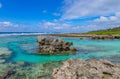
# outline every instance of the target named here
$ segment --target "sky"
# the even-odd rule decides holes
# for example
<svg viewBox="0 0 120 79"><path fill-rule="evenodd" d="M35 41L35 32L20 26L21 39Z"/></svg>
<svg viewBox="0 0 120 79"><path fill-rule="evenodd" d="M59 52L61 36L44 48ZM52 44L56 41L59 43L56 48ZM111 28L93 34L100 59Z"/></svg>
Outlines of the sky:
<svg viewBox="0 0 120 79"><path fill-rule="evenodd" d="M85 32L89 31L98 30L116 27L120 26L120 0L0 0L0 32Z"/></svg>

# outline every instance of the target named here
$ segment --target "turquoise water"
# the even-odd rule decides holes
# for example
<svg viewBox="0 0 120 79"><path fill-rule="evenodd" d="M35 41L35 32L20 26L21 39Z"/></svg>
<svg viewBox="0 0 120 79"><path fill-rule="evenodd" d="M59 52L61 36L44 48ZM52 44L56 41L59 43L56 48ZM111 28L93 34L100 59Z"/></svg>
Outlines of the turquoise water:
<svg viewBox="0 0 120 79"><path fill-rule="evenodd" d="M65 60L71 58L79 58L88 59L92 58L99 59L107 59L111 61L118 62L120 62L120 40L92 40L85 38L87 39L74 38L64 37L60 37L58 38L63 39L70 42L73 42L74 46L75 47L79 50L78 51L76 54L66 55L42 55L38 54L38 45L36 41L36 36L1 36L0 39L0 49L5 49L5 48L12 52L11 57L10 55L9 61L14 62L20 61L31 62L45 62L54 61Z"/></svg>

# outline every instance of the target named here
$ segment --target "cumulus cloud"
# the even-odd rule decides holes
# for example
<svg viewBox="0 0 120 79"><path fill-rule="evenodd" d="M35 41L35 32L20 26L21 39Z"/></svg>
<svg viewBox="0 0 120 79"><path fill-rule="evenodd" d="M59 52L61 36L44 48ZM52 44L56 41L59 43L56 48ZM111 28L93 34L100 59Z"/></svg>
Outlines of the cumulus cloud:
<svg viewBox="0 0 120 79"><path fill-rule="evenodd" d="M0 22L0 26L6 26L4 27L8 26L12 26L14 25L10 22L6 21L2 22Z"/></svg>
<svg viewBox="0 0 120 79"><path fill-rule="evenodd" d="M3 21L1 22L0 23L0 32L36 32L40 31L38 27L32 27L34 26L30 23L31 24L27 23L19 23L7 21ZM26 31L26 29L27 29L27 30Z"/></svg>
<svg viewBox="0 0 120 79"><path fill-rule="evenodd" d="M85 32L95 30L101 29L105 29L110 26L107 26L103 24L103 25L100 23L95 23L97 22L90 23L83 25L75 25L71 23L63 23L57 22L43 21L45 22L40 22L39 25L40 27L39 28L50 31L54 32L52 31L63 32Z"/></svg>
<svg viewBox="0 0 120 79"><path fill-rule="evenodd" d="M55 22L53 21L54 22L47 21L43 21L45 22L40 22L39 24L40 28L44 29L43 28L47 30L58 32L80 32L79 27L80 26L76 26L72 24L68 23ZM43 27L41 27L41 26L42 26Z"/></svg>
<svg viewBox="0 0 120 79"><path fill-rule="evenodd" d="M103 21L108 21L108 18L103 16L100 16L100 18L94 20L97 22L102 21L105 22Z"/></svg>
<svg viewBox="0 0 120 79"><path fill-rule="evenodd" d="M65 5L63 7L63 14L62 19L65 20L77 19L80 18L94 16L104 16L108 15L107 16L120 11L120 0L64 0Z"/></svg>
<svg viewBox="0 0 120 79"><path fill-rule="evenodd" d="M57 20L58 23L60 21L67 22L65 21L70 22L72 23L68 25L70 26L66 28L68 29L70 30L68 31L74 30L74 32L85 32L94 30L105 29L116 27L120 26L120 4L119 6L120 0L64 0L64 4L62 8L62 12L63 12L61 17L60 20ZM84 19L83 23L78 23L78 22L82 20L83 19ZM60 26L61 27L65 28L63 25L61 25ZM95 19L93 18L97 17L99 18ZM60 25L57 25L56 27L58 26ZM69 29L70 27L72 29ZM91 18L89 19L86 18ZM77 19L77 22L76 21ZM78 24L75 24L76 23Z"/></svg>
<svg viewBox="0 0 120 79"><path fill-rule="evenodd" d="M94 20L96 22L108 22L119 21L120 19L120 12L117 12L117 14L116 12L114 16L109 16L107 17L103 16L99 16L101 17Z"/></svg>
<svg viewBox="0 0 120 79"><path fill-rule="evenodd" d="M2 8L2 4L0 2L0 8Z"/></svg>
<svg viewBox="0 0 120 79"><path fill-rule="evenodd" d="M0 24L0 31L3 32L1 31L6 32L11 31L15 31L19 28L19 24L13 23L9 21L1 21Z"/></svg>
<svg viewBox="0 0 120 79"><path fill-rule="evenodd" d="M120 0L64 0L64 4L62 8L62 14L57 13L53 13L54 16L61 16L61 18L59 19L55 19L52 21L44 21L39 23L38 28L41 30L46 31L50 31L54 32L52 31L63 32L85 32L94 30L105 29L116 27L120 25L120 21L119 23L120 17L120 4L119 6ZM77 24L74 23L76 18L79 22L79 19L83 18L82 19L84 18L86 22L85 22L81 24L80 24L76 22ZM88 18L90 17L92 18L92 19L93 20L86 19L86 17ZM91 17L100 17L96 19L94 19ZM43 13L46 13L46 11L43 11Z"/></svg>
<svg viewBox="0 0 120 79"><path fill-rule="evenodd" d="M2 21L4 22L0 22L0 27L18 27L20 25L7 21Z"/></svg>
<svg viewBox="0 0 120 79"><path fill-rule="evenodd" d="M106 29L120 26L120 20L119 22L120 18L120 12L116 12L114 15L110 16L100 16L99 18L92 20L89 21L83 24L75 24L72 22L66 21L68 22L63 21L59 21L59 20L51 22L49 21L40 22L39 26L43 26L41 27L47 30L53 31L66 32L85 32L89 31L98 30Z"/></svg>
<svg viewBox="0 0 120 79"><path fill-rule="evenodd" d="M99 30L111 28L118 27L120 24L119 22L111 22L113 23L107 22L91 22L87 24L83 27L87 27L85 28L87 32L88 31Z"/></svg>
<svg viewBox="0 0 120 79"><path fill-rule="evenodd" d="M94 20L89 21L86 25L86 29L87 28L94 30L105 29L111 28L118 27L120 26L120 12L115 13L114 15L110 16L101 16L98 18ZM89 26L89 27L88 28L88 26ZM88 29L88 31L89 31L89 30Z"/></svg>
<svg viewBox="0 0 120 79"><path fill-rule="evenodd" d="M53 22L45 21L43 22L42 22L39 24L45 28L52 29L63 29L67 27L70 27L72 25L65 23Z"/></svg>
<svg viewBox="0 0 120 79"><path fill-rule="evenodd" d="M115 27L120 26L120 21L119 23L120 17L120 4L119 6L120 0L64 0L64 4L62 8L62 14L57 13L53 13L54 16L58 16L61 15L61 18L60 19L56 19L52 21L48 21L40 22L39 26L43 26L40 28L44 29L43 28L47 30L53 31L57 31L72 32L85 32L94 30L105 29L111 28ZM85 18L85 22L80 24L74 21L77 19L79 19L77 20L78 22L80 18L81 19ZM94 19L92 18L95 17L100 17L96 19ZM90 17L93 19L86 19Z"/></svg>

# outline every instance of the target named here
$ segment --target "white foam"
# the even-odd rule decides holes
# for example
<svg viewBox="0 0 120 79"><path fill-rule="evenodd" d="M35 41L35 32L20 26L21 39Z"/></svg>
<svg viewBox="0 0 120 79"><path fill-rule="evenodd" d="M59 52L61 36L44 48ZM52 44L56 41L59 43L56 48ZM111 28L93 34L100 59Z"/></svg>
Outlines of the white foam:
<svg viewBox="0 0 120 79"><path fill-rule="evenodd" d="M8 33L4 34L5 33L1 34L0 35L1 36L12 36L25 35L38 35L47 34L49 33Z"/></svg>

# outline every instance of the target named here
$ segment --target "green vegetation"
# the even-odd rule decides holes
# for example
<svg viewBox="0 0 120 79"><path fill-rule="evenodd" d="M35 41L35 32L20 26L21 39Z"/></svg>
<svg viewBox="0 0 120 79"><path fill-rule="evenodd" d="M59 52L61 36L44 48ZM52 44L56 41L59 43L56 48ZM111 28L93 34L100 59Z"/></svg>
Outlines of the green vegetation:
<svg viewBox="0 0 120 79"><path fill-rule="evenodd" d="M103 35L107 35L120 34L120 27L115 27L117 28L113 28L105 30L101 30L88 32L85 34L90 34Z"/></svg>

